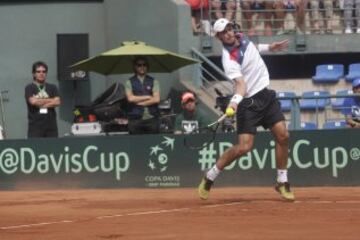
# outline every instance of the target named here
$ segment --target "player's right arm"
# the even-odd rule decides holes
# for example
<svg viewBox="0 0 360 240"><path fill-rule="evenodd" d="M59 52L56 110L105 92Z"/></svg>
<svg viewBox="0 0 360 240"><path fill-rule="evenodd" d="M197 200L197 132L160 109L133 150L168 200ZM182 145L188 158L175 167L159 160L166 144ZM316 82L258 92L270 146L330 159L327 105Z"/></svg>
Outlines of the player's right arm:
<svg viewBox="0 0 360 240"><path fill-rule="evenodd" d="M244 79L241 75L241 77L236 78L232 81L234 81L234 94L229 103L228 107L229 107L233 108L235 112L236 112L238 105L242 100L245 95L246 91L246 84Z"/></svg>
<svg viewBox="0 0 360 240"><path fill-rule="evenodd" d="M228 78L232 80L234 84L234 94L229 103L228 108L232 108L236 112L238 104L241 102L246 93L247 88L246 86L246 82L244 78L242 73L240 64L236 61L230 58L230 57L229 53L225 50L223 53L222 61L226 75L228 76Z"/></svg>

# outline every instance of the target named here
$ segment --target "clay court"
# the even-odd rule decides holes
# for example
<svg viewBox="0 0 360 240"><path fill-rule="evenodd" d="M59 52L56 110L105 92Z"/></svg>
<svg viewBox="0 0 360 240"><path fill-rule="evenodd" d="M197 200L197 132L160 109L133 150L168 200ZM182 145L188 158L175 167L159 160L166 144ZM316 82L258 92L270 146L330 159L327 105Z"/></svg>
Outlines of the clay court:
<svg viewBox="0 0 360 240"><path fill-rule="evenodd" d="M360 239L360 188L356 187L334 188L295 188L297 201L291 203L282 201L274 191L268 187L257 188L214 188L211 197L208 201L198 200L195 189L129 189L107 190L75 190L53 191L0 191L0 240L7 240L47 239L51 240L78 239L183 239L300 239Z"/></svg>

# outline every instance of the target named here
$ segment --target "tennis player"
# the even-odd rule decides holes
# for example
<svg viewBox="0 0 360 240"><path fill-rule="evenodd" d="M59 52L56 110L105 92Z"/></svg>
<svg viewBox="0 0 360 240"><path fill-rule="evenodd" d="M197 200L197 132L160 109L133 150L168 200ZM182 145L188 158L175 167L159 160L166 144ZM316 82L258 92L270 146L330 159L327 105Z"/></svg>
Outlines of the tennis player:
<svg viewBox="0 0 360 240"><path fill-rule="evenodd" d="M285 119L281 111L279 101L277 100L275 91L268 89L269 83L269 74L266 66L259 53L265 51L279 51L288 47L288 40L255 46L249 39L242 35L234 32L233 26L226 18L220 18L214 24L214 31L217 38L223 43L222 62L226 75L234 81L234 94L230 101L228 108L235 110L226 112L236 112L238 143L225 151L220 157L215 164L204 176L198 188L198 193L201 199L207 199L212 185L215 180L224 168L230 164L236 159L250 151L253 146L254 138L256 134L258 126L262 126L266 129L269 129L275 138L276 144L276 150L277 178L275 189L285 200L292 201L295 199L288 180L287 164L289 144L289 135L285 123Z"/></svg>

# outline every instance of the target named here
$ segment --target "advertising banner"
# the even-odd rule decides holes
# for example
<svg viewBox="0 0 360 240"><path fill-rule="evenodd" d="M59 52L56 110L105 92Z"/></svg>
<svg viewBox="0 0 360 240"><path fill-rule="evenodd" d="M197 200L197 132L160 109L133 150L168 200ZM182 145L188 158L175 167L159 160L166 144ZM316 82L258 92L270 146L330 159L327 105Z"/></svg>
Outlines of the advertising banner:
<svg viewBox="0 0 360 240"><path fill-rule="evenodd" d="M89 137L70 137L54 139L8 140L0 141L0 189L8 189L29 188L33 189L60 188L114 188L131 187L152 188L195 187L198 183L206 170L212 167L220 155L237 141L237 134L218 134L214 142L199 150L193 150L184 146L184 138L180 135L150 135L134 136L128 135ZM290 181L297 186L343 186L360 184L360 131L351 129L337 130L292 131L290 139L289 160L288 164ZM275 141L269 132L259 132L256 137L253 149L248 153L232 162L221 174L216 182L216 186L260 186L273 185L276 177ZM196 136L200 141L207 137L200 134Z"/></svg>

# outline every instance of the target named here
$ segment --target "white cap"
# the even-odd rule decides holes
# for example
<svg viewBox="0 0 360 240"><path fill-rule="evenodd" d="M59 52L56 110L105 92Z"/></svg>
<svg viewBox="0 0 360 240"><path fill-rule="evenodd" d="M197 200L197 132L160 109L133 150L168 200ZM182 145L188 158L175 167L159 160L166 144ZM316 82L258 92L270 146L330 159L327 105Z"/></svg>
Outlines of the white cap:
<svg viewBox="0 0 360 240"><path fill-rule="evenodd" d="M220 18L217 20L216 21L213 26L213 29L215 33L216 34L220 32L224 31L227 25L231 23L225 18Z"/></svg>

